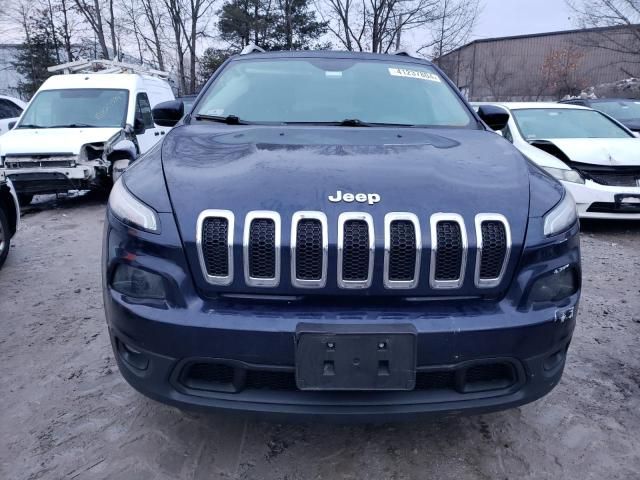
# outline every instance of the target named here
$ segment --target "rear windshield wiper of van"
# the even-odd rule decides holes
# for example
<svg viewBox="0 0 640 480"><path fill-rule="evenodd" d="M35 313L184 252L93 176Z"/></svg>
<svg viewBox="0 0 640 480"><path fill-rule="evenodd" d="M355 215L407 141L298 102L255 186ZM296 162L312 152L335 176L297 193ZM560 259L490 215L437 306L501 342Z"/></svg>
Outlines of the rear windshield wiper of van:
<svg viewBox="0 0 640 480"><path fill-rule="evenodd" d="M231 125L247 125L252 123L240 119L240 118L235 115L221 116L202 114L196 114L195 118L199 120L204 120L217 122L224 123Z"/></svg>

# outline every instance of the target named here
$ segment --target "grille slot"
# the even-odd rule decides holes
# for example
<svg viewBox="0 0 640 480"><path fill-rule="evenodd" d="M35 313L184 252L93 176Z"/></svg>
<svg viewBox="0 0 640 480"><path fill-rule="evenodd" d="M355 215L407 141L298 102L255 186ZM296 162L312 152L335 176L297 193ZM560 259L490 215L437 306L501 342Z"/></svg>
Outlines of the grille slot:
<svg viewBox="0 0 640 480"><path fill-rule="evenodd" d="M466 231L462 217L457 214L440 213L431 216L431 231L432 249L430 279L431 287L436 289L451 288L458 288L463 284L466 263L467 247Z"/></svg>
<svg viewBox="0 0 640 480"><path fill-rule="evenodd" d="M511 242L509 224L504 216L497 214L478 214L476 217L476 233L478 245L477 250L475 280L476 286L481 287L493 287L499 284L506 269L511 246Z"/></svg>
<svg viewBox="0 0 640 480"><path fill-rule="evenodd" d="M361 213L344 213L339 216L338 249L338 285L343 288L368 288L371 284L373 269L374 241L373 219L369 214Z"/></svg>
<svg viewBox="0 0 640 480"><path fill-rule="evenodd" d="M415 215L408 213L390 213L385 216L385 261L384 282L386 288L416 288L419 278L421 246L421 239L419 221Z"/></svg>
<svg viewBox="0 0 640 480"><path fill-rule="evenodd" d="M280 216L277 212L255 211L248 214L245 220L244 243L244 259L245 281L249 286L273 287L279 285L280 271Z"/></svg>
<svg viewBox="0 0 640 480"><path fill-rule="evenodd" d="M326 285L327 253L328 245L326 216L321 212L296 212L293 217L292 221L291 240L292 258L291 270L292 282L296 287L321 288Z"/></svg>
<svg viewBox="0 0 640 480"><path fill-rule="evenodd" d="M197 239L199 260L207 282L219 285L229 285L233 280L233 244L234 216L232 212L224 210L206 210L199 215L198 222Z"/></svg>
<svg viewBox="0 0 640 480"><path fill-rule="evenodd" d="M202 235L202 247L205 259L207 274L213 276L228 276L229 270L229 260L227 244L228 234L228 220L224 218L217 217L204 219Z"/></svg>

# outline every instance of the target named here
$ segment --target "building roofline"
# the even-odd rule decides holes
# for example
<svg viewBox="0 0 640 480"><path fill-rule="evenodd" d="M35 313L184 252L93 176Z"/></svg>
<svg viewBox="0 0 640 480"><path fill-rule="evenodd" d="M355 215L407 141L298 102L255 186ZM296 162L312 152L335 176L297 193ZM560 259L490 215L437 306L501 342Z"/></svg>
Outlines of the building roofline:
<svg viewBox="0 0 640 480"><path fill-rule="evenodd" d="M640 24L632 24L628 25L622 25L599 27L575 29L546 32L500 37L493 37L478 39L474 40L451 51L439 58L443 58L462 50L475 44L486 43L498 41L513 40L540 37L564 35L578 33L595 33L610 30L621 30L634 27L640 29Z"/></svg>

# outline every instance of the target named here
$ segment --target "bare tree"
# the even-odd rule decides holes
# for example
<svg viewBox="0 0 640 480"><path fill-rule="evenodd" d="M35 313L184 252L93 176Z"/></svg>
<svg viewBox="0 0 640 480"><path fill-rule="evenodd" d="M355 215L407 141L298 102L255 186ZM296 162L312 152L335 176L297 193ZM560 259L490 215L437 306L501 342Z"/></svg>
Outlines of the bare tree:
<svg viewBox="0 0 640 480"><path fill-rule="evenodd" d="M478 17L480 13L480 7L479 0L442 0L439 13L440 18L436 21L432 36L432 41L421 46L417 51L420 53L428 49L432 49L432 57L437 61L444 55L461 46L467 42L475 26Z"/></svg>
<svg viewBox="0 0 640 480"><path fill-rule="evenodd" d="M401 32L432 24L438 17L438 9L441 0L327 0L327 11L324 16L328 23L329 30L347 50L371 51L377 53L388 53L397 42Z"/></svg>
<svg viewBox="0 0 640 480"><path fill-rule="evenodd" d="M199 39L205 35L206 22L204 22L209 11L213 5L215 0L188 0L186 16L187 22L183 16L181 24L190 55L189 62L190 73L189 78L189 93L195 93L197 80L196 76L197 62L197 43Z"/></svg>
<svg viewBox="0 0 640 480"><path fill-rule="evenodd" d="M183 25L185 24L183 0L163 0L163 4L167 10L172 31L175 55L175 59L178 73L179 89L181 94L186 93L185 68L185 55L187 48L184 44L183 33Z"/></svg>
<svg viewBox="0 0 640 480"><path fill-rule="evenodd" d="M626 55L626 62L638 64L637 72L624 72L631 76L638 75L640 70L640 0L565 0L570 8L576 13L579 26L584 28L605 27L621 27L617 29L605 29L586 33L575 43L580 46L596 48Z"/></svg>
<svg viewBox="0 0 640 480"><path fill-rule="evenodd" d="M95 35L100 47L102 58L109 59L110 57L109 50L107 46L103 22L103 18L101 10L100 0L73 0L78 11L86 20Z"/></svg>
<svg viewBox="0 0 640 480"><path fill-rule="evenodd" d="M498 101L503 100L507 90L508 81L514 76L514 72L508 70L505 64L505 57L504 53L497 51L492 51L489 57L488 61L484 62L481 72L482 79L490 93L493 101Z"/></svg>

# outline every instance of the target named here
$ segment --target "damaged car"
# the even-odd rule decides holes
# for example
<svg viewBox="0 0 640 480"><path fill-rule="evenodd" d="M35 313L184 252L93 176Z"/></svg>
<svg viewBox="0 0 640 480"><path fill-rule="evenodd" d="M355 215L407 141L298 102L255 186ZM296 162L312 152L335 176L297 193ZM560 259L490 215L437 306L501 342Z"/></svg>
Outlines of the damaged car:
<svg viewBox="0 0 640 480"><path fill-rule="evenodd" d="M490 129L503 129L509 117L503 110L485 106L476 114L437 65L413 56L317 51L263 53L255 49L231 58L215 72L186 116L182 102L167 102L153 110L157 122L176 128L121 176L110 193L103 243L103 289L108 330L120 372L131 385L149 397L184 408L214 408L267 414L388 420L426 415L477 413L515 407L542 397L560 381L574 330L581 283L579 226L573 199L563 187Z"/></svg>
<svg viewBox="0 0 640 480"><path fill-rule="evenodd" d="M11 239L15 234L18 228L20 220L20 213L17 195L11 181L7 179L0 172L0 269L4 265L9 252Z"/></svg>
<svg viewBox="0 0 640 480"><path fill-rule="evenodd" d="M175 99L170 86L164 79L148 75L133 73L77 73L51 76L40 88L13 129L0 138L0 168L14 184L22 205L30 203L34 195L109 187L128 165L162 138L169 129L155 124L151 112L152 107L161 102Z"/></svg>
<svg viewBox="0 0 640 480"><path fill-rule="evenodd" d="M640 219L640 141L631 131L605 114L589 108L570 104L546 103L493 103L488 105L500 108L510 114L509 123L500 133L531 160L562 183L576 201L580 218ZM477 108L488 103L474 103Z"/></svg>

